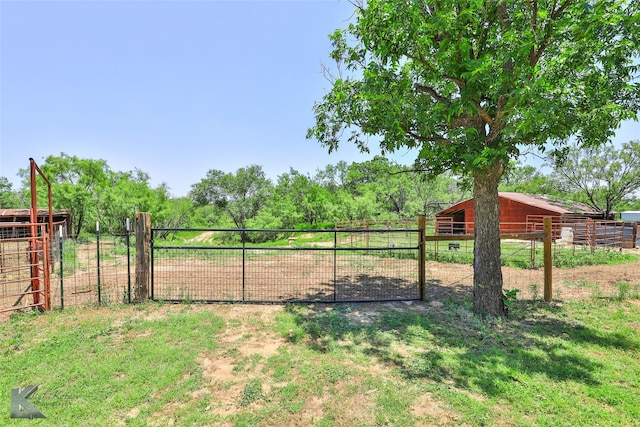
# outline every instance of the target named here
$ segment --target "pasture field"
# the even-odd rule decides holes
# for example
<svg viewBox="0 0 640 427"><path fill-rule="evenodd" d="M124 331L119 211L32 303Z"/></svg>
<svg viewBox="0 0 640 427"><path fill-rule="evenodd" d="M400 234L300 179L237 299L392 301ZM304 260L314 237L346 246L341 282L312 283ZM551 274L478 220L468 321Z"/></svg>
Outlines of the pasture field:
<svg viewBox="0 0 640 427"><path fill-rule="evenodd" d="M510 299L508 318L486 320L472 315L470 298L459 293L442 294L428 302L415 301L382 303L281 305L213 304L149 304L75 308L40 315L32 312L15 314L0 327L0 425L18 425L25 421L8 419L12 388L35 384L40 388L29 400L49 418L29 421L29 425L84 426L384 426L640 426L640 295L635 291L623 287L607 298L597 294L547 304L536 300Z"/></svg>

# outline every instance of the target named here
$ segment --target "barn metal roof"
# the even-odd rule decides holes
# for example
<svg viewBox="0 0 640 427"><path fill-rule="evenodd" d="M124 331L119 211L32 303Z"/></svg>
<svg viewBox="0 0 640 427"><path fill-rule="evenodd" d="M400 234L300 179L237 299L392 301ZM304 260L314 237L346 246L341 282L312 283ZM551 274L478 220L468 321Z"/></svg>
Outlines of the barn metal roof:
<svg viewBox="0 0 640 427"><path fill-rule="evenodd" d="M4 209L0 208L0 217L30 217L30 209L26 208L18 209ZM37 209L37 216L48 216L49 212L48 209ZM54 211L52 214L55 216L65 216L69 213L65 210L60 211Z"/></svg>
<svg viewBox="0 0 640 427"><path fill-rule="evenodd" d="M596 215L601 214L601 212L586 204L570 200L562 199L557 197L545 195L532 195L510 192L500 192L499 196L525 204L538 207L547 210L561 214L583 214Z"/></svg>
<svg viewBox="0 0 640 427"><path fill-rule="evenodd" d="M515 201L519 203L529 205L562 215L580 214L583 215L601 215L601 212L588 205L582 203L546 195L533 195L511 192L499 192L499 197ZM448 214L454 213L462 209L460 205L473 199L467 199L439 212L437 215Z"/></svg>

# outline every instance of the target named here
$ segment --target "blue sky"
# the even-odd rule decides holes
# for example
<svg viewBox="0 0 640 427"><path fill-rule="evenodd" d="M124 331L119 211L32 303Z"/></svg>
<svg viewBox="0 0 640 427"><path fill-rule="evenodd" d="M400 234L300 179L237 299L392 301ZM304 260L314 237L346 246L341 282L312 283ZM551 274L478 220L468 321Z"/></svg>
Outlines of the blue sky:
<svg viewBox="0 0 640 427"><path fill-rule="evenodd" d="M361 154L347 142L331 155L315 141L305 139L306 130L313 124L312 106L330 86L321 74L321 63L329 63L330 44L327 35L336 29L345 27L354 9L346 0L236 1L197 0L193 1L110 1L0 0L0 175L18 184L17 170L28 167L30 157L41 163L46 156L63 152L84 158L105 159L113 170L126 171L138 168L151 176L153 186L165 182L175 196L186 195L192 184L199 182L211 168L231 172L241 167L259 163L272 180L292 167L305 174L341 161L364 161L374 156ZM625 124L615 140L621 142L640 138L640 125L634 122ZM400 152L393 159L408 164L414 160L412 152Z"/></svg>

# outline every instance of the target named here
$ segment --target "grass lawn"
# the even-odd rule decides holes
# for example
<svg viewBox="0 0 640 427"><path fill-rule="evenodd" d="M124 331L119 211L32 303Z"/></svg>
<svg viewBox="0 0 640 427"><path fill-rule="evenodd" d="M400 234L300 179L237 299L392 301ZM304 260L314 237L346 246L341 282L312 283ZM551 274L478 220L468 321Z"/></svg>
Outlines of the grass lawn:
<svg viewBox="0 0 640 427"><path fill-rule="evenodd" d="M318 305L180 305L154 304L76 309L44 314L19 314L0 326L0 425L111 426L259 426L631 426L640 424L640 300L623 297L610 299L597 298L548 305L537 301L511 301L509 319L479 319L470 312L470 301ZM40 387L28 400L49 418L30 421L9 419L12 389L30 384Z"/></svg>

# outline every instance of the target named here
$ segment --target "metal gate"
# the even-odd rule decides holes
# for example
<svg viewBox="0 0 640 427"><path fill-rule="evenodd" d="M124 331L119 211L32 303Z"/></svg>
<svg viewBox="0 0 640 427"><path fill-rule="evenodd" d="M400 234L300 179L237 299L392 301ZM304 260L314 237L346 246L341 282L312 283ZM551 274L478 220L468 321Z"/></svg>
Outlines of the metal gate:
<svg viewBox="0 0 640 427"><path fill-rule="evenodd" d="M421 298L419 258L422 239L420 230L398 229L352 230L178 229L157 228L151 230L151 298L156 300L206 302L330 302L416 300ZM172 233L193 236L174 246L166 236Z"/></svg>
<svg viewBox="0 0 640 427"><path fill-rule="evenodd" d="M46 224L25 224L8 223L0 225L0 314L28 308L33 309L48 310L50 306L50 258L47 228Z"/></svg>

